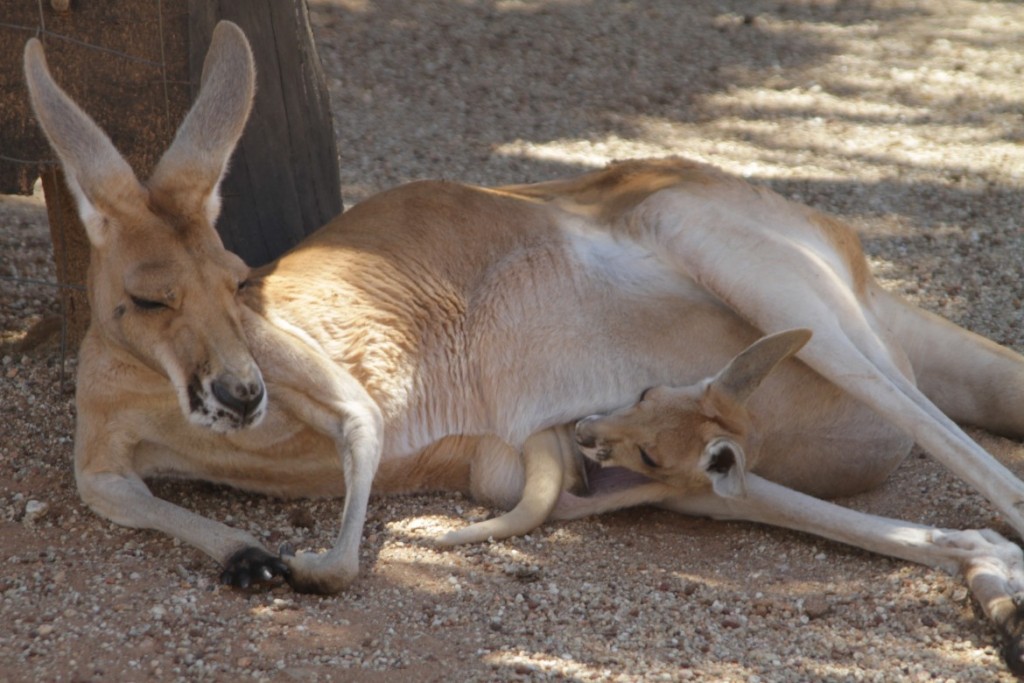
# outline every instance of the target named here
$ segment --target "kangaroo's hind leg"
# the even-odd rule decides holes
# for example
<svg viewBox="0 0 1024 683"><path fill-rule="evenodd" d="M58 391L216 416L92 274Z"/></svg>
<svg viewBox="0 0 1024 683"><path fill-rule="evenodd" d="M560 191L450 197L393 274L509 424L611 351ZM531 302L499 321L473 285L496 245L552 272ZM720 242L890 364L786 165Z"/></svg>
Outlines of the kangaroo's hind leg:
<svg viewBox="0 0 1024 683"><path fill-rule="evenodd" d="M892 348L893 339L914 335L915 316L897 311L869 275L859 253L836 251L822 239L826 233L814 228L814 222L801 223L799 215L785 209L790 205L766 203L780 211L778 232L765 233L750 215L718 216L720 220L687 224L684 231L671 217L707 210L691 198L670 196L660 202L660 221L652 228L670 248L664 256L765 334L796 327L810 328L815 336L797 355L809 367L908 434L930 454L981 493L1024 535L1024 483L971 439L942 408L938 406L900 369L899 356L910 351ZM955 327L933 323L929 329L941 331L934 339L923 333L920 343L940 346L951 339L964 344ZM986 354L1014 377L1000 380L1000 388L1014 384L1018 365L999 351ZM722 256L737 250L738 245L756 252L758 258L745 260L743 269L734 268L735 260ZM934 371L938 361L924 364ZM1015 392L1000 390L1009 399ZM958 377L971 374L960 369ZM890 329L898 323L902 332Z"/></svg>
<svg viewBox="0 0 1024 683"><path fill-rule="evenodd" d="M913 305L894 294L880 291L875 298L876 313L894 335L909 358L915 372L917 384L924 394L955 422L979 427L1000 435L1024 439L1024 356Z"/></svg>
<svg viewBox="0 0 1024 683"><path fill-rule="evenodd" d="M881 517L853 510L808 496L766 480L752 473L746 473L747 495L727 498L710 493L693 495L671 495L662 500L660 506L682 513L724 519L753 521L810 533L884 555L900 558L963 576L969 588L1004 640L1004 657L1010 669L1020 676L1024 671L1024 574L1024 555L1019 547L992 530L959 530L943 529Z"/></svg>

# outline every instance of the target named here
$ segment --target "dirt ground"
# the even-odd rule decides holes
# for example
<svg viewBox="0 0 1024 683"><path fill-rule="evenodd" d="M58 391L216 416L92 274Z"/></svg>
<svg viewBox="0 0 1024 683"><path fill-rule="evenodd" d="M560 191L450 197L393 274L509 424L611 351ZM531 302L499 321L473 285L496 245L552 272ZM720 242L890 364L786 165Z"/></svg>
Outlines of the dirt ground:
<svg viewBox="0 0 1024 683"><path fill-rule="evenodd" d="M366 530L362 577L346 594L329 598L295 595L286 587L246 591L221 588L213 560L155 533L119 528L97 518L77 499L71 468L75 355L62 355L53 330L57 314L53 275L45 216L39 196L0 202L0 681L448 681L564 680L577 681L1007 681L994 632L981 620L959 578L797 534L745 524L715 523L641 508L577 522L547 524L526 538L441 552L428 546L429 537L492 512L454 494L375 499ZM1024 248L1024 4L994 1L828 0L439 0L435 2L309 0L316 33L332 94L347 205L410 178L441 177L490 184L543 180L591 169L616 158L677 154L701 159L842 217L859 228L874 270L888 287L970 329L1024 352ZM341 501L285 502L200 484L158 482L156 494L262 536L271 548L285 541L310 549L331 544ZM881 489L842 503L868 511L941 526L1008 529L985 501L916 451ZM1016 473L1024 475L1024 447L977 432L979 441Z"/></svg>

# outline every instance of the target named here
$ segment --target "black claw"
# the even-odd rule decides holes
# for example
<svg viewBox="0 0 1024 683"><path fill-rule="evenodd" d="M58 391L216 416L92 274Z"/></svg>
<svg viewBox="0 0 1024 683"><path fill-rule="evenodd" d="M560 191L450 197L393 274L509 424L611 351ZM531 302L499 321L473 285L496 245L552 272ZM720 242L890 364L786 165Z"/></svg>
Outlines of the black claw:
<svg viewBox="0 0 1024 683"><path fill-rule="evenodd" d="M1021 595L1017 594L1013 598L1016 605L1015 613L1002 628L1004 643L1002 650L1003 657L1009 670L1018 677L1024 678L1024 607L1021 603Z"/></svg>
<svg viewBox="0 0 1024 683"><path fill-rule="evenodd" d="M1019 639L1007 639L1002 652L1004 660L1009 670L1015 675L1019 677L1024 677L1024 646Z"/></svg>
<svg viewBox="0 0 1024 683"><path fill-rule="evenodd" d="M261 548L249 547L238 551L229 558L220 576L220 580L222 584L243 588L247 588L254 582L267 582L278 576L288 578L290 570L280 557L274 556Z"/></svg>

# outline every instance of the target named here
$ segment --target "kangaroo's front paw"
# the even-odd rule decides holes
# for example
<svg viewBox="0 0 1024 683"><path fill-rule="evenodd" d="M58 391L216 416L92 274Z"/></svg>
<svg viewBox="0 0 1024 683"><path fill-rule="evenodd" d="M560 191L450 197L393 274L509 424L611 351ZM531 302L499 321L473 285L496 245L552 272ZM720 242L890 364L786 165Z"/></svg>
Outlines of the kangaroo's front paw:
<svg viewBox="0 0 1024 683"><path fill-rule="evenodd" d="M228 559L220 576L221 584L242 588L248 588L252 583L269 581L278 576L283 577L287 579L290 571L286 563L280 558L271 554L262 548L254 547L246 547L236 552Z"/></svg>
<svg viewBox="0 0 1024 683"><path fill-rule="evenodd" d="M282 557L289 571L286 578L290 586L299 593L336 594L347 588L358 576L358 562L346 562L333 551L324 553L302 552L294 554L287 550L282 550Z"/></svg>

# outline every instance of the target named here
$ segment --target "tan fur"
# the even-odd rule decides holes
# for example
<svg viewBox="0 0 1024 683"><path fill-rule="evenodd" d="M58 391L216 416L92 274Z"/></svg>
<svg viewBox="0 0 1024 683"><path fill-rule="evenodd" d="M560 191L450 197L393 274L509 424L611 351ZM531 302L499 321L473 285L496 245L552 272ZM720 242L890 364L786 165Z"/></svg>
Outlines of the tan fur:
<svg viewBox="0 0 1024 683"><path fill-rule="evenodd" d="M524 532L548 518L567 518L653 502L677 510L796 525L809 497L849 494L878 485L916 441L992 501L1015 529L1024 532L1024 485L953 424L956 419L1017 436L1024 435L1024 359L882 291L871 277L854 231L840 222L698 163L675 159L626 162L567 181L487 189L446 182L417 182L382 193L347 211L273 264L251 272L223 247L213 227L220 205L217 187L251 105L254 77L249 46L237 26L224 22L214 32L198 100L148 182L138 181L107 137L52 81L38 40L25 46L25 74L38 119L60 158L93 247L89 287L93 317L80 357L75 465L80 495L97 513L124 525L161 530L197 547L224 564L224 580L235 585L283 574L298 590L336 592L358 574L359 545L370 491L457 489L514 512L444 539L449 543ZM795 327L814 333L794 359L783 360L745 404L751 425L719 407L711 420L685 424L674 440L743 438L751 471L739 489L727 478L718 493L683 495L677 481L620 478L626 471L602 470L588 480L564 429L580 417L631 405L646 386L690 386L712 376L757 339ZM194 477L281 496L346 495L338 539L325 554L273 555L252 536L152 496L143 479L162 475ZM1020 554L988 534L981 553L995 563L998 580L971 584L987 609L1018 589ZM895 550L877 526L857 535L838 522L820 530L887 553ZM914 531L917 547L930 548L926 531ZM1017 617L997 624L1012 631Z"/></svg>

